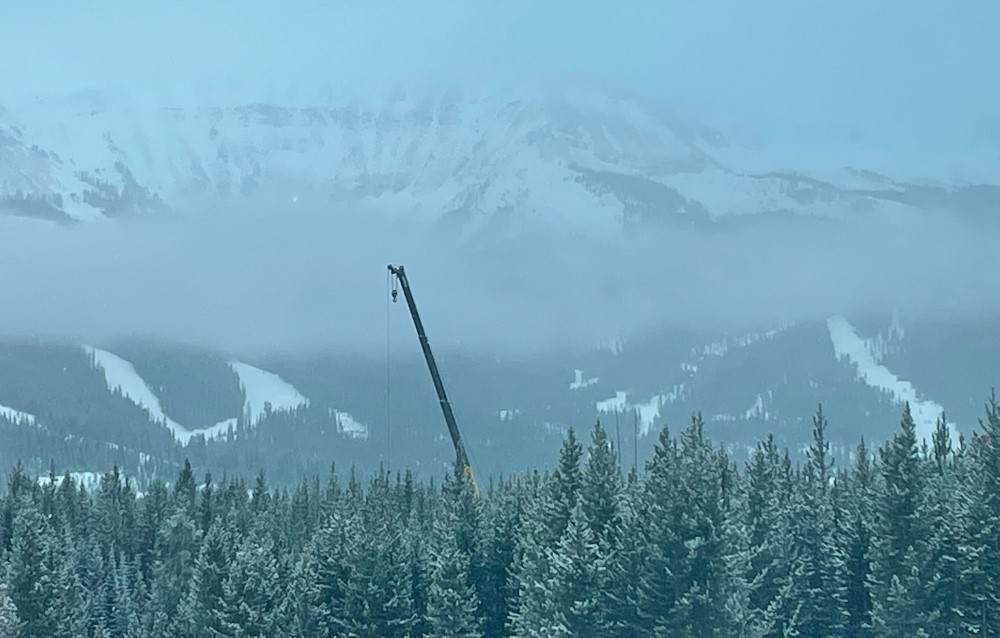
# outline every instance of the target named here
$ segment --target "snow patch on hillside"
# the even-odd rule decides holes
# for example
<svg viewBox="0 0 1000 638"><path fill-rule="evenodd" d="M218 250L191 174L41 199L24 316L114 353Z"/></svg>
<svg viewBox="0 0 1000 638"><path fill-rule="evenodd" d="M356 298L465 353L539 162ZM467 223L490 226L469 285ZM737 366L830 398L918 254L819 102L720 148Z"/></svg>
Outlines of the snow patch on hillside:
<svg viewBox="0 0 1000 638"><path fill-rule="evenodd" d="M357 420L355 417L348 413L334 410L332 413L336 421L339 433L350 438L367 440L369 434L369 430L367 425Z"/></svg>
<svg viewBox="0 0 1000 638"><path fill-rule="evenodd" d="M170 418L164 410L158 398L138 373L130 362L108 351L84 345L85 350L93 359L95 365L103 369L108 388L113 391L118 390L127 398L140 407L148 411L154 422L164 424L182 445L188 445L192 437L200 435L210 440L226 437L231 428L235 430L239 422L239 417L230 417L206 428L189 428ZM259 422L268 410L272 412L289 411L309 404L309 400L278 375L236 360L229 362L229 366L237 375L246 399L243 412L248 418L250 427ZM368 426L348 413L331 409L329 416L335 420L338 432L348 438L368 438Z"/></svg>
<svg viewBox="0 0 1000 638"><path fill-rule="evenodd" d="M88 346L83 346L84 350L93 358L94 364L103 370L108 388L113 391L120 391L124 396L149 413L153 421L165 425L171 432L176 440L186 446L195 435L203 435L207 440L226 435L230 427L236 427L237 418L226 419L208 428L189 428L170 418L163 409L159 399L138 373L130 362L108 351Z"/></svg>
<svg viewBox="0 0 1000 638"><path fill-rule="evenodd" d="M619 355L625 350L625 340L619 337L612 337L601 341L598 345L598 350L608 352L614 355Z"/></svg>
<svg viewBox="0 0 1000 638"><path fill-rule="evenodd" d="M309 404L309 400L296 389L276 374L235 360L228 363L231 368L238 376L240 384L246 396L246 409L249 413L251 423L257 423L264 416L268 403L271 411L290 411Z"/></svg>
<svg viewBox="0 0 1000 638"><path fill-rule="evenodd" d="M84 350L93 358L94 364L103 370L108 387L112 391L117 391L140 407L146 410L154 421L165 425L179 441L186 445L191 436L191 431L167 416L158 398L142 378L130 362L108 351L88 346L83 346Z"/></svg>
<svg viewBox="0 0 1000 638"><path fill-rule="evenodd" d="M70 472L69 475L73 482L77 487L82 486L91 491L99 487L103 474L98 472L86 471L82 472ZM66 475L55 476L54 481L48 476L40 476L36 479L39 485L44 486L53 482L56 486L61 485Z"/></svg>
<svg viewBox="0 0 1000 638"><path fill-rule="evenodd" d="M772 341L776 335L795 324L788 324L777 328L762 332L754 332L733 336L728 335L718 341L704 345L700 350L692 348L689 355L700 362L712 357L717 358L725 357L732 349L745 348L762 341ZM697 364L688 363L681 366L688 366L697 372Z"/></svg>
<svg viewBox="0 0 1000 638"><path fill-rule="evenodd" d="M627 393L624 391L617 391L614 397L596 402L596 409L598 413L620 412L625 411L627 404Z"/></svg>
<svg viewBox="0 0 1000 638"><path fill-rule="evenodd" d="M772 416L771 412L766 408L765 400L762 394L758 393L752 406L744 412L743 417L745 420L760 419L764 421L770 421ZM773 400L773 392L768 390L768 400Z"/></svg>
<svg viewBox="0 0 1000 638"><path fill-rule="evenodd" d="M212 439L221 438L226 436L230 428L236 430L238 420L235 416L221 421L209 427L190 431L192 436L200 434L207 439Z"/></svg>
<svg viewBox="0 0 1000 638"><path fill-rule="evenodd" d="M34 426L37 425L35 416L31 414L2 405L0 405L0 417L16 424L22 424Z"/></svg>
<svg viewBox="0 0 1000 638"><path fill-rule="evenodd" d="M594 377L586 379L583 378L583 372L577 368L574 372L574 381L569 384L570 390L576 390L588 387L595 384L599 381L598 377Z"/></svg>
<svg viewBox="0 0 1000 638"><path fill-rule="evenodd" d="M521 415L521 410L516 408L514 409L500 409L498 412L498 419L503 422L508 422L513 421Z"/></svg>
<svg viewBox="0 0 1000 638"><path fill-rule="evenodd" d="M869 386L888 392L899 405L908 401L915 424L918 442L926 440L929 445L937 420L943 412L943 407L933 401L919 398L917 390L912 383L901 379L876 360L869 343L858 335L854 327L842 316L834 316L827 319L827 325L837 359L845 358L857 368L858 374ZM948 426L953 439L957 439L957 430L955 424L949 422Z"/></svg>
<svg viewBox="0 0 1000 638"><path fill-rule="evenodd" d="M599 414L616 413L630 413L633 417L638 419L638 426L640 435L647 435L652 429L660 415L660 411L664 404L671 402L676 399L678 388L674 388L670 395L655 395L642 402L628 402L628 393L624 391L617 391L615 397L600 401L595 404L596 410Z"/></svg>

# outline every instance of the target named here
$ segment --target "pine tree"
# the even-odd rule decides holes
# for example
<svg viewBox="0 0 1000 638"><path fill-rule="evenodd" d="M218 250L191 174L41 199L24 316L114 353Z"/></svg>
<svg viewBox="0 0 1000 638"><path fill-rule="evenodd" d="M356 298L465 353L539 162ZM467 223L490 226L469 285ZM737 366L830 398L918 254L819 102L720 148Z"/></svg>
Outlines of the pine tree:
<svg viewBox="0 0 1000 638"><path fill-rule="evenodd" d="M639 533L641 528L637 508L637 503L640 495L638 482L627 484L619 500L618 511L621 523L621 536L615 552L611 555L609 563L609 581L607 585L607 594L609 605L605 625L606 635L610 637L628 637L641 635L641 623L638 615L639 585L645 561L643 536Z"/></svg>
<svg viewBox="0 0 1000 638"><path fill-rule="evenodd" d="M52 571L52 547L48 535L48 525L34 503L25 496L19 499L14 514L12 529L12 548L10 558L10 597L14 604L21 622L21 635L26 638L38 636L54 636L57 632L59 620L52 612L58 608L57 602L56 575Z"/></svg>
<svg viewBox="0 0 1000 638"><path fill-rule="evenodd" d="M14 603L8 594L6 583L0 582L0 638L17 638L19 635L21 622L20 621Z"/></svg>
<svg viewBox="0 0 1000 638"><path fill-rule="evenodd" d="M544 527L544 537L539 540L548 545L552 545L558 541L568 524L571 513L579 498L583 480L581 467L582 445L577 441L574 430L570 427L561 448L559 462L556 470L545 484L546 498L543 499L541 516Z"/></svg>
<svg viewBox="0 0 1000 638"><path fill-rule="evenodd" d="M683 479L681 500L690 508L688 516L684 520L684 545L687 551L684 570L685 588L677 609L682 619L681 627L695 636L712 636L732 633L731 618L727 617L725 603L731 587L726 569L730 550L725 544L725 500L723 490L725 477L729 469L729 462L723 453L717 453L704 437L701 413L695 415L681 437L680 466Z"/></svg>
<svg viewBox="0 0 1000 638"><path fill-rule="evenodd" d="M922 560L927 577L921 597L927 616L926 631L933 636L954 636L962 634L964 622L961 610L961 592L973 588L973 583L967 581L962 572L962 564L967 559L963 551L969 504L959 485L955 464L949 461L952 451L946 421L943 414L938 420L932 437L935 471L929 478L923 515L929 535Z"/></svg>
<svg viewBox="0 0 1000 638"><path fill-rule="evenodd" d="M278 634L277 618L279 601L273 585L279 581L273 543L269 536L252 531L236 551L223 587L224 599L223 605L215 613L221 627L220 635L235 638L264 638Z"/></svg>
<svg viewBox="0 0 1000 638"><path fill-rule="evenodd" d="M668 428L664 426L661 430L653 455L646 468L646 478L638 517L641 525L638 531L642 539L641 553L644 557L637 586L636 601L640 635L655 636L678 630L674 623L674 612L683 594L684 562L687 552L681 530L683 516L680 494L681 477L680 460L676 442L670 437Z"/></svg>
<svg viewBox="0 0 1000 638"><path fill-rule="evenodd" d="M92 585L90 589L84 587L78 572L81 564L80 557L81 553L74 543L68 529L64 534L62 545L52 554L53 563L50 568L55 574L54 582L55 586L53 607L50 611L53 617L57 619L57 629L51 638L73 638L86 634L88 618L95 616L96 600L100 588ZM94 566L100 568L102 563L99 551L90 544L87 553L92 557ZM90 575L93 580L100 579L100 572Z"/></svg>
<svg viewBox="0 0 1000 638"><path fill-rule="evenodd" d="M446 503L435 527L438 540L433 552L432 565L432 577L427 608L427 615L430 631L428 635L434 638L477 638L482 635L477 592L470 581L470 557L468 551L462 548L459 536L466 510L463 506L463 492L471 493L470 487L448 477L444 491Z"/></svg>
<svg viewBox="0 0 1000 638"><path fill-rule="evenodd" d="M115 635L125 638L141 638L146 635L142 624L143 606L143 589L138 570L134 564L129 564L122 556L119 561L119 566L115 573L115 586L114 625L116 630Z"/></svg>
<svg viewBox="0 0 1000 638"><path fill-rule="evenodd" d="M871 635L871 569L873 545L875 506L874 500L876 475L868 449L863 439L856 450L856 462L843 498L839 505L842 512L838 525L839 542L844 559L844 585L845 635L863 638Z"/></svg>
<svg viewBox="0 0 1000 638"><path fill-rule="evenodd" d="M195 478L189 461L185 459L182 469L179 474L173 490L174 501L186 510L188 514L193 516L197 490Z"/></svg>
<svg viewBox="0 0 1000 638"><path fill-rule="evenodd" d="M795 629L800 635L821 637L840 635L843 623L844 595L844 560L837 542L833 506L829 486L832 465L826 434L827 421L820 407L813 419L813 442L808 451L802 486L793 504L792 593L794 606L798 611Z"/></svg>
<svg viewBox="0 0 1000 638"><path fill-rule="evenodd" d="M358 541L348 539L362 531L358 529L360 520L346 516L338 510L331 511L326 523L320 528L306 549L296 568L293 578L293 583L283 604L283 614L285 626L296 631L297 635L308 636L321 633L332 635L342 632L346 618L347 592L351 571L349 563L348 548Z"/></svg>
<svg viewBox="0 0 1000 638"><path fill-rule="evenodd" d="M738 524L745 528L747 558L739 562L746 566L742 578L747 588L747 603L751 617L748 624L760 627L763 636L782 635L792 615L789 593L791 585L789 545L792 523L788 496L791 489L784 484L787 479L782 460L773 436L769 435L764 441L757 444L746 470L741 520Z"/></svg>
<svg viewBox="0 0 1000 638"><path fill-rule="evenodd" d="M610 573L608 567L609 557L602 553L599 543L589 525L581 503L573 510L569 523L552 556L552 577L551 588L555 615L552 620L558 628L555 634L564 633L569 636L607 636L607 626L613 621L609 617L604 594L607 590Z"/></svg>
<svg viewBox="0 0 1000 638"><path fill-rule="evenodd" d="M628 633L625 625L630 624L631 611L625 602L628 598L627 585L622 582L622 570L630 569L618 559L624 548L624 533L621 509L624 489L621 475L614 451L599 421L594 427L584 472L579 504L587 535L591 538L597 549L596 562L602 566L600 586L594 591L596 610L596 624L608 637ZM574 550L579 550L582 546L574 545Z"/></svg>
<svg viewBox="0 0 1000 638"><path fill-rule="evenodd" d="M728 461L714 451L703 435L703 419L697 413L682 434L679 447L674 443L664 429L648 468L646 503L642 515L644 522L645 562L638 593L638 611L645 630L650 635L677 634L704 636L732 633L732 619L727 617L725 603L731 590L726 567L731 549L725 546L722 480Z"/></svg>
<svg viewBox="0 0 1000 638"><path fill-rule="evenodd" d="M487 502L479 547L482 554L483 578L477 590L480 601L480 615L482 619L482 633L486 636L504 636L507 618L512 606L514 582L512 576L516 546L523 518L523 499L519 486L501 480L498 489Z"/></svg>
<svg viewBox="0 0 1000 638"><path fill-rule="evenodd" d="M176 614L181 602L185 599L194 580L195 562L199 552L197 527L184 505L180 504L178 509L163 522L157 533L155 562L152 568L152 593L155 597L155 605L173 624L173 632L183 633L186 619Z"/></svg>
<svg viewBox="0 0 1000 638"><path fill-rule="evenodd" d="M921 516L926 474L918 452L913 419L908 402L904 407L899 432L880 450L882 479L872 574L873 612L873 625L879 633L900 627L905 618L906 627L922 626L928 620L919 615L915 618L908 615L923 608L920 604L911 605L912 601L918 601L926 582L922 579L919 561L924 552L927 536Z"/></svg>
<svg viewBox="0 0 1000 638"><path fill-rule="evenodd" d="M563 534L579 498L582 484L581 458L582 448L571 428L562 444L559 463L555 471L544 482L540 494L527 514L528 522L522 527L515 558L514 572L517 584L516 601L510 615L510 628L517 635L538 635L539 628L546 627L552 615L551 589L552 583L552 557L556 546Z"/></svg>
<svg viewBox="0 0 1000 638"><path fill-rule="evenodd" d="M1000 449L1000 404L993 392L986 406L986 419L979 422L983 433L975 437L971 446L970 470L964 478L961 492L967 504L966 526L961 544L962 557L961 576L963 584L958 605L966 632L987 636L1000 636Z"/></svg>
<svg viewBox="0 0 1000 638"><path fill-rule="evenodd" d="M399 511L393 508L387 474L381 473L372 480L361 513L364 536L357 532L346 535L347 547L346 564L348 577L344 587L344 613L341 619L331 618L337 633L384 636L390 638L410 635L416 619L412 597L411 575L407 559L410 549L406 544L406 535Z"/></svg>
<svg viewBox="0 0 1000 638"><path fill-rule="evenodd" d="M604 551L608 552L616 545L620 532L620 515L618 509L622 486L621 476L614 453L606 434L598 421L593 429L591 445L588 449L588 459L584 469L580 497L580 501L586 523L596 541L604 545Z"/></svg>
<svg viewBox="0 0 1000 638"><path fill-rule="evenodd" d="M221 633L222 627L219 617L223 609L224 601L223 587L228 575L233 556L229 532L222 523L216 523L211 525L201 544L194 567L191 588L184 600L178 613L184 620L188 636L206 635L213 636Z"/></svg>
<svg viewBox="0 0 1000 638"><path fill-rule="evenodd" d="M944 475L948 459L952 452L952 443L949 430L947 423L946 415L942 413L936 422L932 437L933 456L938 475Z"/></svg>

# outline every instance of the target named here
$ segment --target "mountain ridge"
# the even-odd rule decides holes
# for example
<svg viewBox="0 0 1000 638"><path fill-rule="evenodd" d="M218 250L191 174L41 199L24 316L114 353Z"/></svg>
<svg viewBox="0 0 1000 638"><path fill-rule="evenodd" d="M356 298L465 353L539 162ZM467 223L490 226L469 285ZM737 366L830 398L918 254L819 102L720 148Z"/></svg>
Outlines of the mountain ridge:
<svg viewBox="0 0 1000 638"><path fill-rule="evenodd" d="M862 168L846 167L833 177L815 177L768 163L766 152L758 153L757 167L736 167L748 153L706 124L678 116L664 106L601 95L448 90L394 93L384 101L353 102L333 95L285 103L251 102L221 106L167 106L95 94L70 100L36 102L23 122L12 110L0 111L0 211L64 223L153 215L189 198L236 200L265 196L289 206L310 200L339 209L368 206L428 223L450 225L463 237L529 223L601 235L648 224L710 225L723 219L752 214L786 214L837 219L918 212L929 207L974 208L980 218L1000 188L989 184L929 185L899 180Z"/></svg>

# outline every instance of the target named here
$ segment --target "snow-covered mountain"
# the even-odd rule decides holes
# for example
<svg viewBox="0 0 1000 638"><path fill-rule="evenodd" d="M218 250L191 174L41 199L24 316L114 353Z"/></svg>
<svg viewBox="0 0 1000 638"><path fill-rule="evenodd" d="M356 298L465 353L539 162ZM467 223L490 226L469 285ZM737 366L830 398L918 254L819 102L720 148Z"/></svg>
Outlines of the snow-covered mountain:
<svg viewBox="0 0 1000 638"><path fill-rule="evenodd" d="M970 206L982 206L994 190L968 192L970 185L934 186L931 194L874 172L847 167L821 179L800 174L774 160L733 143L712 126L679 116L666 107L637 100L588 94L449 89L404 91L384 97L348 98L334 93L268 102L212 99L176 101L95 93L9 105L0 114L0 211L64 222L143 215L166 209L186 197L213 196L234 199L266 195L291 204L308 198L336 210L368 205L429 222L447 223L465 234L516 227L525 222L598 234L618 231L638 222L694 224L757 212L847 218L923 208L929 198L963 198Z"/></svg>
<svg viewBox="0 0 1000 638"><path fill-rule="evenodd" d="M328 207L333 213L378 210L461 236L509 236L532 226L601 237L654 227L712 230L818 218L850 222L883 216L900 223L933 209L996 225L1000 187L991 184L935 183L866 170L864 165L813 172L729 141L723 132L647 101L589 94L446 89L349 98L332 92L309 97L160 99L94 94L5 105L0 111L0 214L70 225L99 225L136 217L177 214L188 203L203 200ZM588 351L550 353L531 361L439 352L442 368L472 450L489 471L508 471L546 457L567 427L586 428L596 417L615 424L616 437L648 449L663 423L677 424L701 409L712 435L739 448L771 431L793 449L809 438L809 414L822 402L838 432L841 452L863 435L879 440L892 430L903 400L911 403L923 434L945 408L958 433L970 433L988 387L1000 373L994 318L978 315L948 324L925 318L903 324L854 316L815 317L746 333L672 328L614 339ZM391 393L382 360L274 352L251 367L234 353L193 353L173 343L154 347L114 343L84 352L78 344L27 345L0 340L0 425L10 458L61 459L75 471L104 471L112 462L156 474L191 455L205 467L267 466L289 480L307 468L326 467L332 458L374 466L393 460L435 468L451 455L423 363L416 355L392 372Z"/></svg>

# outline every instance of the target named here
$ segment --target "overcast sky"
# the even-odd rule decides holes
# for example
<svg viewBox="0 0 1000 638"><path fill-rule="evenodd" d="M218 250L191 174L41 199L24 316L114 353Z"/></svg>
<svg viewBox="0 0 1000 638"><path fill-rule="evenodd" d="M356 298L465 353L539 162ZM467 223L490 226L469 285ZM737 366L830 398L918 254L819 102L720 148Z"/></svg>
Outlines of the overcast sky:
<svg viewBox="0 0 1000 638"><path fill-rule="evenodd" d="M659 2L525 1L343 1L175 0L171 2L5 0L0 18L0 102L94 88L197 92L205 86L306 87L342 82L363 93L430 79L513 86L555 79L653 96L701 115L710 122L757 129L802 149L802 157L822 155L829 146L855 143L881 148L907 159L914 155L966 164L974 151L1000 154L1000 1L955 2L801 1ZM1000 290L993 270L996 242L942 217L913 218L904 229L881 221L831 234L807 227L753 231L731 236L649 235L637 243L584 244L571 238L547 238L485 261L465 248L421 244L397 222L331 220L322 207L279 219L243 209L208 214L207 208L187 216L131 225L56 229L21 220L0 219L0 271L19 275L0 279L0 334L52 334L100 340L141 330L235 349L327 346L376 348L384 333L384 263L398 260L411 265L420 300L440 339L498 350L590 345L624 330L733 323L770 325L797 317L867 309L936 312L962 317L1000 312Z"/></svg>
<svg viewBox="0 0 1000 638"><path fill-rule="evenodd" d="M858 141L912 152L961 154L983 144L1000 154L1000 3L993 0L932 1L826 0L631 1L622 3L569 0L478 2L467 0L367 0L347 1L176 0L169 2L137 2L130 0L6 0L0 22L0 59L4 60L0 104L6 95L60 92L77 88L148 85L174 90L204 82L238 81L263 86L313 86L329 81L350 81L363 88L409 82L429 77L511 83L556 76L613 85L660 97L722 121L735 121L804 145Z"/></svg>

